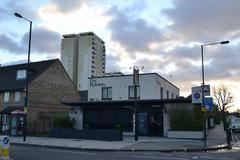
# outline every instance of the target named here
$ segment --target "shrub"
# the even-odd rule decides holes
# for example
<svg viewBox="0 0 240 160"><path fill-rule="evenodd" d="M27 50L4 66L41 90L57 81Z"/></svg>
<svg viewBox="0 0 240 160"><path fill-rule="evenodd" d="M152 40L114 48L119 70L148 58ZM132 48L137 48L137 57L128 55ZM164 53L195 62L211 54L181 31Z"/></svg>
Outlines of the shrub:
<svg viewBox="0 0 240 160"><path fill-rule="evenodd" d="M116 124L116 129L122 130L123 128L122 124Z"/></svg>
<svg viewBox="0 0 240 160"><path fill-rule="evenodd" d="M191 110L185 107L176 107L170 109L169 114L170 126L171 130L180 131L197 131L202 130L203 126L203 115L201 111L202 110L198 108L200 107L194 107L193 110Z"/></svg>
<svg viewBox="0 0 240 160"><path fill-rule="evenodd" d="M54 128L73 128L74 124L75 123L71 121L69 115L67 114L56 114L54 118L53 123Z"/></svg>

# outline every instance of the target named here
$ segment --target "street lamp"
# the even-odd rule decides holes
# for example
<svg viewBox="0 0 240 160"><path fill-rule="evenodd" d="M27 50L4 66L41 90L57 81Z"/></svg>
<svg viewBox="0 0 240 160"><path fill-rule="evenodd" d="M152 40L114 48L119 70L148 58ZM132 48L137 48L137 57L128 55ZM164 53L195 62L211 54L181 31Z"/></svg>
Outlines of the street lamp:
<svg viewBox="0 0 240 160"><path fill-rule="evenodd" d="M27 127L27 114L28 100L29 102L28 98L28 94L29 90L28 92L29 88L28 90L29 80L29 74L30 58L31 43L31 39L32 25L32 21L27 19L28 18L23 17L22 15L18 13L14 13L15 16L19 18L23 18L24 19L30 23L29 37L28 50L28 59L26 73L26 91L24 107L25 116L24 118L23 137L23 141L26 141Z"/></svg>
<svg viewBox="0 0 240 160"><path fill-rule="evenodd" d="M227 44L230 42L228 41L223 41L219 42L211 43L201 45L201 50L202 66L202 102L201 106L204 107L204 91L205 83L204 79L205 81L204 76L204 61L203 52L203 48L206 46L214 45L223 44ZM203 123L204 127L204 149L206 149L206 111L204 114L204 125Z"/></svg>

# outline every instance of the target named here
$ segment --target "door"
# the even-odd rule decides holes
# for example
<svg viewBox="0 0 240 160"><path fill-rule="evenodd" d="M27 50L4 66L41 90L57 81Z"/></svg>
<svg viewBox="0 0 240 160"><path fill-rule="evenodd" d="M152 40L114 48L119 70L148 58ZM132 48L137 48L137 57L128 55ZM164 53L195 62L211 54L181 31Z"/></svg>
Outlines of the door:
<svg viewBox="0 0 240 160"><path fill-rule="evenodd" d="M149 113L148 124L149 122L149 135L152 136L163 136L163 113L160 109L156 109L150 112Z"/></svg>
<svg viewBox="0 0 240 160"><path fill-rule="evenodd" d="M147 120L148 114L146 113L138 113L138 134L141 135L147 135L148 133L148 118Z"/></svg>
<svg viewBox="0 0 240 160"><path fill-rule="evenodd" d="M11 135L16 136L17 135L17 131L18 125L17 126L18 122L18 116L16 115L12 115L11 124Z"/></svg>

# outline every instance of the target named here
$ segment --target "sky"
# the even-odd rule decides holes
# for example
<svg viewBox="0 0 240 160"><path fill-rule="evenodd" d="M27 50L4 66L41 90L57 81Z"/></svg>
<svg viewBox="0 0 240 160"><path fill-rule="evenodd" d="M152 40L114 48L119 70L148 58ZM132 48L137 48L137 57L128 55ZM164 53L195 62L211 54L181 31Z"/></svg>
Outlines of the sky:
<svg viewBox="0 0 240 160"><path fill-rule="evenodd" d="M216 1L202 0L102 0L1 0L0 9L0 65L11 65L26 62L27 57L28 45L29 22L14 16L14 12L17 12L33 22L31 56L31 61L37 61L56 58L60 58L60 52L61 38L63 34L78 33L92 31L105 41L107 58L106 69L107 72L114 72L119 71L128 74L132 72L129 68L135 65L145 66L141 73L156 72L180 88L180 92L181 96L187 96L191 94L191 87L201 85L201 45L220 41L229 40L230 44L209 46L204 46L205 82L213 87L217 87L223 85L227 86L233 94L235 100L234 105L229 111L233 111L240 108L240 98L237 97L240 93L240 23L239 19L240 11L240 0L220 0Z"/></svg>

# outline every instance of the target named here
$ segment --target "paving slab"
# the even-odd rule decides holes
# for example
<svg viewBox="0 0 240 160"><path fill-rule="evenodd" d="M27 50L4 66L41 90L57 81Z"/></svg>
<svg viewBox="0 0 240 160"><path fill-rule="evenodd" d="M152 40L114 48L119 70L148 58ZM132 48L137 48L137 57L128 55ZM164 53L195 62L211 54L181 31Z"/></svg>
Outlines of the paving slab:
<svg viewBox="0 0 240 160"><path fill-rule="evenodd" d="M122 151L185 151L204 150L204 144L202 140L177 139L172 139L164 137L144 137L140 136L138 141L134 141L134 135L128 135L124 136L122 141L99 141L95 140L73 139L52 138L48 137L27 137L26 141L24 142L22 137L10 137L10 143L17 145L30 145L37 146L54 147L59 148L91 150L96 150L115 151L113 150ZM210 129L208 132L207 142L206 145L208 149L219 149L227 147L226 140L226 136L223 130L222 125L217 125L214 129Z"/></svg>

